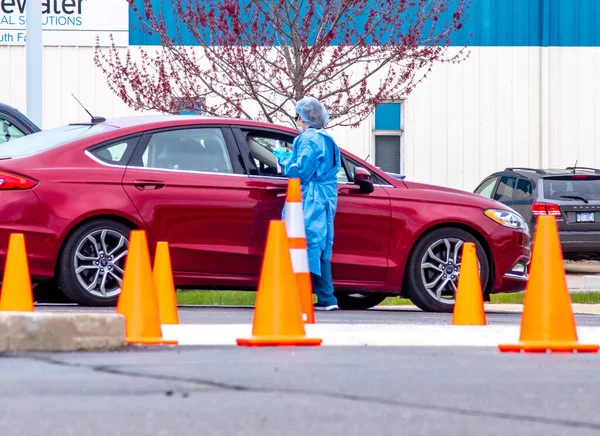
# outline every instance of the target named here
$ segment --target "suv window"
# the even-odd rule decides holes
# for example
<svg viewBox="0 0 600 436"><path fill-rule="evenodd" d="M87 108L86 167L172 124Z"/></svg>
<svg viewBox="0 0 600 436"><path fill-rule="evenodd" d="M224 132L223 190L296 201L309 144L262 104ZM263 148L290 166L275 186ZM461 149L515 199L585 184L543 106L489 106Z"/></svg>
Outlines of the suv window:
<svg viewBox="0 0 600 436"><path fill-rule="evenodd" d="M494 196L494 200L501 201L509 201L513 199L517 178L513 176L503 176L501 178Z"/></svg>
<svg viewBox="0 0 600 436"><path fill-rule="evenodd" d="M494 187L498 179L498 177L492 177L482 183L475 191L475 193L479 194L486 197L491 198L492 196Z"/></svg>
<svg viewBox="0 0 600 436"><path fill-rule="evenodd" d="M530 199L533 194L533 186L532 181L526 178L520 177L517 182L516 186L513 193L513 199L517 201L522 200Z"/></svg>
<svg viewBox="0 0 600 436"><path fill-rule="evenodd" d="M576 201L579 199L573 197L582 197L589 201L590 200L596 201L600 200L600 178L593 177L577 179L573 179L568 176L565 178L558 179L552 178L544 178L543 183L543 194L546 199L563 200L571 200Z"/></svg>
<svg viewBox="0 0 600 436"><path fill-rule="evenodd" d="M16 127L13 123L8 120L4 118L0 117L0 143L8 142L25 136L25 133Z"/></svg>
<svg viewBox="0 0 600 436"><path fill-rule="evenodd" d="M188 128L157 133L153 134L142 155L142 165L147 168L168 169L186 171L223 173L233 173L231 162L225 139L220 128Z"/></svg>

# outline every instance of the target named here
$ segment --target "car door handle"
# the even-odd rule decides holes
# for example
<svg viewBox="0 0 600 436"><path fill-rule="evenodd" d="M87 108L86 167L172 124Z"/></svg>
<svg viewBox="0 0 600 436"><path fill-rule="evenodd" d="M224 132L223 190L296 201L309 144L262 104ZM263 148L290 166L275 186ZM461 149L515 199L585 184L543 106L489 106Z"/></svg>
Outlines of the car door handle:
<svg viewBox="0 0 600 436"><path fill-rule="evenodd" d="M287 190L287 186L268 186L264 188L266 189L265 190L273 192L283 192Z"/></svg>
<svg viewBox="0 0 600 436"><path fill-rule="evenodd" d="M134 179L133 184L137 189L142 191L145 190L154 190L163 188L165 185L165 183L161 181L153 180L135 180Z"/></svg>

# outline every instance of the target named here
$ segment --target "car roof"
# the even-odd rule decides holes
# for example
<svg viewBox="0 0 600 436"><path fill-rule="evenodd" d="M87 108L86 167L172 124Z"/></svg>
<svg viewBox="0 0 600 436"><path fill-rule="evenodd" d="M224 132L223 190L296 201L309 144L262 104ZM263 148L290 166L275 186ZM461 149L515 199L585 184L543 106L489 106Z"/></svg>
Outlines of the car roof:
<svg viewBox="0 0 600 436"><path fill-rule="evenodd" d="M251 127L283 130L289 133L298 134L297 129L277 124L239 118L198 115L141 115L137 116L131 116L111 118L95 123L70 123L73 125L81 125L104 124L119 128L139 128L142 130L189 124L209 124L214 123L230 125L235 125Z"/></svg>
<svg viewBox="0 0 600 436"><path fill-rule="evenodd" d="M504 175L508 173L519 176L523 176L535 179L544 178L544 176L558 176L576 174L600 174L600 169L587 167L567 167L563 169L559 168L550 168L542 169L538 168L516 167L508 167L504 170L495 173L492 175L497 176Z"/></svg>

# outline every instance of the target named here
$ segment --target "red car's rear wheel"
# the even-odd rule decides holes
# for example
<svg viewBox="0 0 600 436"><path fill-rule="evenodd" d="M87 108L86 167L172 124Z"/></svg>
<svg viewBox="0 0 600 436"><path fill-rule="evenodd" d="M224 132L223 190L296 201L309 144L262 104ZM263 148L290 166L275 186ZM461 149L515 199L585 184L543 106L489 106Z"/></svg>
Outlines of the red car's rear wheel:
<svg viewBox="0 0 600 436"><path fill-rule="evenodd" d="M67 298L81 305L102 306L116 305L120 291L128 248L130 228L123 224L112 220L100 219L85 223L67 238L59 260L58 284Z"/></svg>

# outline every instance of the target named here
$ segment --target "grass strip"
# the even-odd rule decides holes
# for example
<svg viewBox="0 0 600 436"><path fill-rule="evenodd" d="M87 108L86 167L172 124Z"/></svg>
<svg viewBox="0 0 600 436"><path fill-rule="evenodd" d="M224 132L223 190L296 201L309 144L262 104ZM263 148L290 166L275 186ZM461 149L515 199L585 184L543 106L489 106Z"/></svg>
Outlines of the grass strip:
<svg viewBox="0 0 600 436"><path fill-rule="evenodd" d="M179 305L218 306L252 306L255 304L256 292L244 291L212 291L190 290L182 290L177 292L177 301ZM590 291L588 292L577 292L571 294L572 303L581 304L600 304L600 291ZM491 304L523 304L524 292L516 292L518 293L496 294L491 296ZM379 306L412 305L411 301L407 299L399 297L387 297Z"/></svg>

